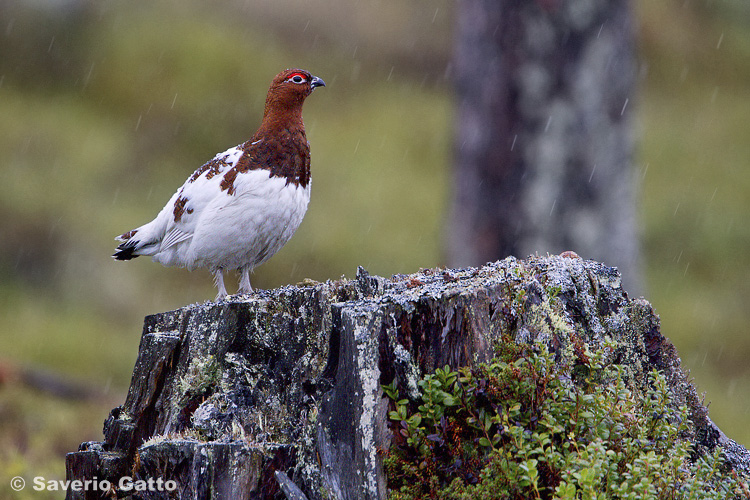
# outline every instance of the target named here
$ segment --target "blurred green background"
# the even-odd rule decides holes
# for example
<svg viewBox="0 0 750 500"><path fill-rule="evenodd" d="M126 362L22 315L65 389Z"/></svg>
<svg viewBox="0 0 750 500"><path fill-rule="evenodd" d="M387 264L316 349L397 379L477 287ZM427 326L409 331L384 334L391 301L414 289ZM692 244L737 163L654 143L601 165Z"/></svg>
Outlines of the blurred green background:
<svg viewBox="0 0 750 500"><path fill-rule="evenodd" d="M108 410L124 401L145 315L214 298L209 272L164 268L145 258L126 263L112 261L113 237L150 220L189 174L214 154L247 139L258 126L269 81L281 68L305 67L328 83L306 102L305 117L313 158L313 196L306 219L289 245L253 275L253 286L267 289L309 278L323 280L354 275L357 264L386 277L442 264L442 227L448 209L453 110L450 75L453 4L450 0L378 0L130 1L0 1L0 374L0 470L4 475L64 479L64 455L86 440L99 440ZM663 333L675 343L685 365L710 404L710 415L731 438L750 446L750 335L750 168L750 10L744 1L637 0L635 4L641 76L635 103L639 140L637 159L647 297L661 316ZM28 367L52 371L91 387L100 397L85 400L65 399L27 388L18 374ZM1 476L0 498L58 498L60 494L33 492L13 493ZM226 281L231 294L237 285L233 276Z"/></svg>

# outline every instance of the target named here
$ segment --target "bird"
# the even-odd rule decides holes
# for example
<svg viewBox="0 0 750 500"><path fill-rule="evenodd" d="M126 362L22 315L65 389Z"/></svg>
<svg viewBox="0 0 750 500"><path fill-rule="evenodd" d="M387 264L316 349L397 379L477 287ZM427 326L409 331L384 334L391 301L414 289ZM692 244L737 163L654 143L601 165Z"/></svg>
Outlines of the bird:
<svg viewBox="0 0 750 500"><path fill-rule="evenodd" d="M116 260L128 260L141 256L151 256L152 260L166 266L178 266L193 270L205 266L213 275L218 301L228 296L224 281L224 271L238 270L241 276L237 294L253 294L249 275L252 270L269 259L289 241L299 226L307 210L311 191L310 146L306 137L302 114L303 102L316 88L326 86L322 79L303 69L293 68L284 70L274 77L268 91L261 123L254 135L247 141L218 154L196 170L175 193L152 221L115 237L120 243L112 257Z"/></svg>

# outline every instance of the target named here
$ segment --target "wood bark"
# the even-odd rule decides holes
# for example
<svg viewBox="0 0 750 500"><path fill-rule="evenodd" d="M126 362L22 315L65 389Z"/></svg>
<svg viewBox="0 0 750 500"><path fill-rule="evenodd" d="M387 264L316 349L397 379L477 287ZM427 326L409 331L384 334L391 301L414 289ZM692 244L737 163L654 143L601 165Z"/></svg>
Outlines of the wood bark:
<svg viewBox="0 0 750 500"><path fill-rule="evenodd" d="M635 290L640 287L632 121L636 69L632 17L627 0L460 0L457 4L457 21L454 64L457 105L454 169L454 192L446 243L448 263L454 266L476 265L510 255L523 256L533 253L558 253L568 249L619 268L626 278L626 289Z"/></svg>

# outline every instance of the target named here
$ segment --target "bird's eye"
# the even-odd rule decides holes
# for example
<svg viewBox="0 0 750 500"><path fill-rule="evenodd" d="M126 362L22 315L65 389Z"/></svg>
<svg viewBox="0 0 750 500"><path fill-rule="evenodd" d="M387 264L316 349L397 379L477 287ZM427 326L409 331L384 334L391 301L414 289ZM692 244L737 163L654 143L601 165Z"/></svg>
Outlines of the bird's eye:
<svg viewBox="0 0 750 500"><path fill-rule="evenodd" d="M299 84L306 83L307 81L306 77L300 73L294 73L285 81L290 81L294 83Z"/></svg>

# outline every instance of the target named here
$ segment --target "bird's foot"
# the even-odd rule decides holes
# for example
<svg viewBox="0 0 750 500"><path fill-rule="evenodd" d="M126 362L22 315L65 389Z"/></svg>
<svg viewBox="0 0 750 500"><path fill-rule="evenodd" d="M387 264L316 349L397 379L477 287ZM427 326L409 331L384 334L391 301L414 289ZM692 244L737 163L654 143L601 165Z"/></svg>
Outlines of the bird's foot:
<svg viewBox="0 0 750 500"><path fill-rule="evenodd" d="M218 293L215 299L216 302L222 300L227 296L227 292L224 284L223 277L223 269L219 268L213 272L215 285L218 289Z"/></svg>
<svg viewBox="0 0 750 500"><path fill-rule="evenodd" d="M239 295L253 294L254 291L251 285L249 276L250 270L249 268L241 268L241 278L239 283L238 294Z"/></svg>

